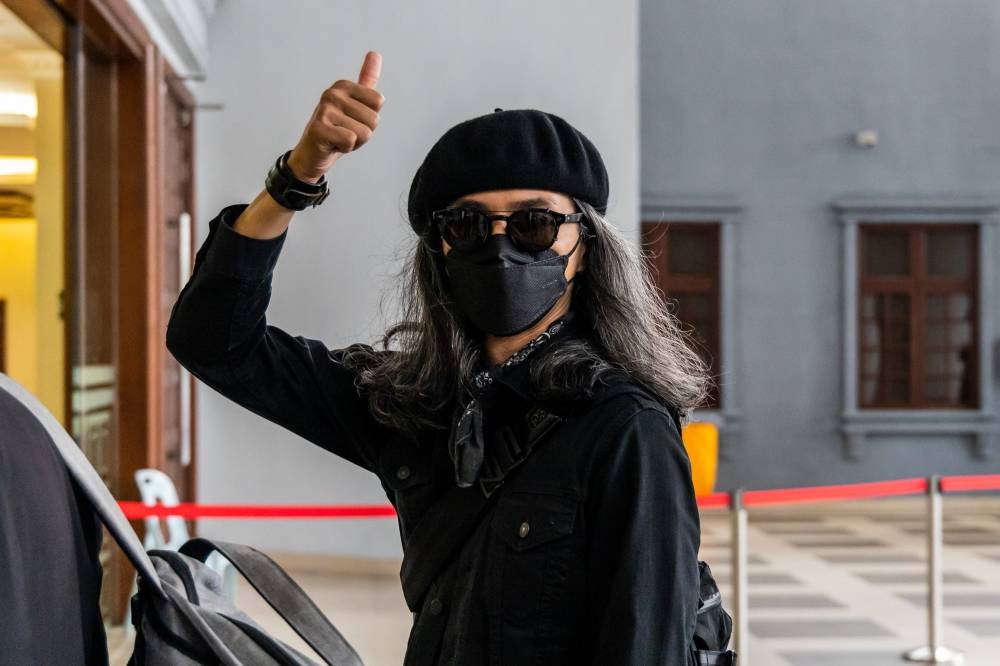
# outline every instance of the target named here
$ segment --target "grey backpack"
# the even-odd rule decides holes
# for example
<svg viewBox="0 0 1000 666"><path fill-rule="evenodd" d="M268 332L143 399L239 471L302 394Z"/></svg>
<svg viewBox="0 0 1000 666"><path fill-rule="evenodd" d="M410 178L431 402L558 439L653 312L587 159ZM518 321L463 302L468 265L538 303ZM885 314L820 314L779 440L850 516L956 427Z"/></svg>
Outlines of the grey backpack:
<svg viewBox="0 0 1000 666"><path fill-rule="evenodd" d="M159 586L149 584L150 576L140 576L139 591L132 599L132 620L136 630L136 640L130 666L164 666L210 664L237 664L304 666L316 663L303 654L273 637L222 595L222 580L217 572L203 563L215 550L225 556L267 602L329 666L362 666L357 654L299 586L275 563L263 553L247 546L196 538L184 543L179 552L153 549L148 555L155 569Z"/></svg>
<svg viewBox="0 0 1000 666"><path fill-rule="evenodd" d="M328 666L363 666L357 653L303 591L274 561L258 551L246 546L196 538L188 541L178 552L161 550L146 552L110 492L78 446L46 408L25 389L0 372L0 390L15 398L43 427L49 441L65 463L71 478L138 572L138 592L131 600L132 620L136 630L135 648L128 664L138 666L186 666L206 664L232 666L313 666L317 663L271 635L222 596L222 580L218 573L203 563L214 550L222 554ZM79 603L70 598L66 603Z"/></svg>

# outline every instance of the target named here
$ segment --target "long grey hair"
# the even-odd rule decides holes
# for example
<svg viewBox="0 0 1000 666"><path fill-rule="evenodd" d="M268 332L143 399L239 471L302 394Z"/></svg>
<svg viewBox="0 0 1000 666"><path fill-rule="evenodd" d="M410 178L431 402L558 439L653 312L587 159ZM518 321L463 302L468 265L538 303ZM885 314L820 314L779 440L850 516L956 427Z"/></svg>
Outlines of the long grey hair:
<svg viewBox="0 0 1000 666"><path fill-rule="evenodd" d="M558 345L544 346L532 357L530 379L531 390L538 400L559 399L572 401L588 397L608 374L623 370L683 414L705 402L712 382L705 362L695 350L691 331L685 330L667 306L644 264L644 255L587 202L573 198L578 210L584 213L583 225L590 235L587 241L586 270L576 274L571 305L581 336L566 339ZM447 428L456 405L463 403L472 390L472 378L481 369L482 339L450 298L441 252L418 240L404 265L398 284L402 321L387 329L381 341L382 351L358 344L350 348L345 360L358 371L360 389L367 392L374 417L385 426L406 432L422 427Z"/></svg>

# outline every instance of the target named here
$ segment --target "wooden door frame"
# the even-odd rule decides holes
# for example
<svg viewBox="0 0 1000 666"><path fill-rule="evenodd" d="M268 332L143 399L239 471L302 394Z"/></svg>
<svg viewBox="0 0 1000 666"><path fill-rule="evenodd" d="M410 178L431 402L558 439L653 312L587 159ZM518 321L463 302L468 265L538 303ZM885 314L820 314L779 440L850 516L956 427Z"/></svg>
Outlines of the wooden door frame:
<svg viewBox="0 0 1000 666"><path fill-rule="evenodd" d="M192 186L189 190L185 202L185 207L191 217L191 232L188 247L184 248L192 259L192 266L197 244L197 237L196 190L195 186L197 174L194 158L196 135L197 128L195 122L196 100L179 75L161 58L163 65L163 79L165 83L162 94L158 98L160 115L162 120L168 98L172 96L190 115L190 128L186 143L187 153L190 157L190 175ZM187 380L190 389L188 393L188 407L191 456L187 474L187 497L182 499L191 502L197 502L198 443L196 425L197 421L197 381L193 375L188 375ZM161 158L157 161L162 170L166 167L165 133L160 132L159 148ZM163 362L167 354L165 342L161 341L157 348L159 356L157 367L162 374ZM161 466L165 461L165 452L161 438L157 458ZM165 194L166 177L164 172L159 179L161 194ZM192 534L196 533L196 524L192 521L188 523ZM179 275L181 286L187 281L189 275ZM157 233L161 234L165 224L156 224ZM167 321L162 321L158 330L165 331ZM167 423L161 422L160 433L165 432ZM165 123L161 121L158 127L164 127ZM166 211L164 203L160 211ZM162 314L162 308L157 312ZM163 293L160 289L158 296Z"/></svg>

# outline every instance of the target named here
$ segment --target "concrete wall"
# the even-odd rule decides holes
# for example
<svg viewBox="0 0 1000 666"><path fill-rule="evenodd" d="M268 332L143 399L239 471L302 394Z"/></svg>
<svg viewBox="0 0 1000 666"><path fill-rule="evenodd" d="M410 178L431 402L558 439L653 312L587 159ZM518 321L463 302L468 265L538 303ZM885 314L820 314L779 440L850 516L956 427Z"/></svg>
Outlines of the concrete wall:
<svg viewBox="0 0 1000 666"><path fill-rule="evenodd" d="M301 215L294 221L276 274L269 321L292 332L322 339L332 348L373 339L387 322L379 310L380 296L392 285L400 254L413 240L405 218L405 200L412 175L434 141L452 124L500 108L536 107L561 115L587 134L602 151L612 179L609 216L636 238L638 221L638 92L637 2L616 0L590 4L585 13L569 1L540 3L521 0L505 3L299 1L279 3L244 0L222 3L210 24L208 81L196 91L202 103L223 103L225 110L200 113L197 126L198 238L204 238L209 220L221 206L254 197L274 157L294 144L323 89L339 78L355 78L367 49L381 50L384 61L379 88L387 98L373 142L338 162L330 173L332 195L321 208ZM199 496L205 502L385 502L378 480L245 411L202 386L199 393ZM384 521L276 523L204 522L203 532L272 549L392 557L400 555L396 523Z"/></svg>
<svg viewBox="0 0 1000 666"><path fill-rule="evenodd" d="M943 3L926 0L756 0L751 3L646 0L640 6L642 201L703 196L730 199L743 208L735 227L734 253L726 259L738 290L729 314L737 348L727 388L743 414L740 435L731 440L720 471L720 485L755 487L836 482L940 473L970 473L1000 470L999 454L985 461L972 457L967 436L894 437L868 443L863 461L845 460L841 441L843 316L841 311L842 227L836 222L831 202L847 195L894 197L976 196L1000 201L1000 63L996 51L1000 6L991 0ZM879 147L866 151L850 141L856 131L872 128L880 133ZM996 300L982 304L991 313L1000 309Z"/></svg>

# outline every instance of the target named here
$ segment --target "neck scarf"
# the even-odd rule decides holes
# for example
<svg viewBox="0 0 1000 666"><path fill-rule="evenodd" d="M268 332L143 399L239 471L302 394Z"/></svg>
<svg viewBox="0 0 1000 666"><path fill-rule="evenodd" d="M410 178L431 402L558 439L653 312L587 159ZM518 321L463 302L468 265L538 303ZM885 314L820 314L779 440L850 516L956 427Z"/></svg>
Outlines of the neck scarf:
<svg viewBox="0 0 1000 666"><path fill-rule="evenodd" d="M547 342L567 324L571 317L567 316L554 322L548 329L502 363L478 372L473 379L474 395L454 417L449 438L448 451L455 467L455 482L458 487L468 487L474 484L478 478L485 456L485 442L483 429L484 415L484 405L498 380L504 372L515 366L522 364L535 351Z"/></svg>

